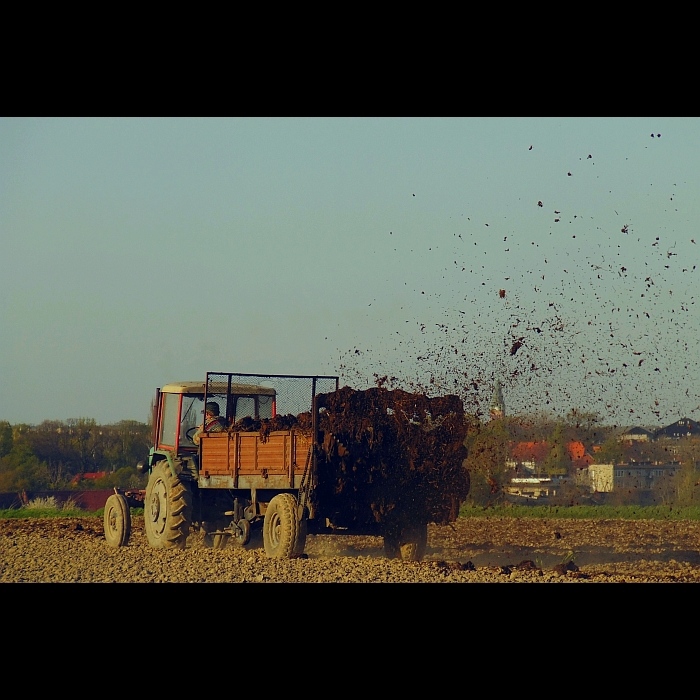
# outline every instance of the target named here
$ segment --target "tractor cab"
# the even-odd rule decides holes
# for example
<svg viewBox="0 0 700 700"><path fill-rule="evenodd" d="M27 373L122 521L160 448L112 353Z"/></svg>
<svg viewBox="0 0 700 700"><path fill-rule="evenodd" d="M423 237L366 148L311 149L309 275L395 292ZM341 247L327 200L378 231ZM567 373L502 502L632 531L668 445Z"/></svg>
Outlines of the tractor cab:
<svg viewBox="0 0 700 700"><path fill-rule="evenodd" d="M254 419L272 419L276 413L276 392L274 388L250 384L243 384L222 382L220 386L214 382L172 382L158 389L154 414L154 450L174 453L180 456L196 453L198 449L191 438L204 420L204 407L206 402L216 402L219 407L219 414L227 426L231 426L243 418L248 417Z"/></svg>

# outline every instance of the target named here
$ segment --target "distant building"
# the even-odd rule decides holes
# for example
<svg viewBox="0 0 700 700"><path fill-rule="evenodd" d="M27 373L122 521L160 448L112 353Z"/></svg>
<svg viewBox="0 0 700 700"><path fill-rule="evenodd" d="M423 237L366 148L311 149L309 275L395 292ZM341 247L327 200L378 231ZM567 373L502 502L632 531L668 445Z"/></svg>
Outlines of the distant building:
<svg viewBox="0 0 700 700"><path fill-rule="evenodd" d="M537 470L538 466L544 462L551 449L549 444L545 441L523 441L510 445L510 458L506 460L506 467L515 470L517 474L528 473L534 474Z"/></svg>
<svg viewBox="0 0 700 700"><path fill-rule="evenodd" d="M556 481L550 478L525 477L527 478L513 478L504 488L505 493L510 496L533 500L543 498L545 499L556 495Z"/></svg>
<svg viewBox="0 0 700 700"><path fill-rule="evenodd" d="M505 405L502 390L502 386L500 380L496 380L494 392L489 408L489 414L492 419L505 417Z"/></svg>
<svg viewBox="0 0 700 700"><path fill-rule="evenodd" d="M580 469L592 464L593 458L587 450L582 442L578 441L572 441L567 444L567 452L571 461L572 467L576 469Z"/></svg>
<svg viewBox="0 0 700 700"><path fill-rule="evenodd" d="M672 424L656 431L654 435L655 439L679 439L685 437L700 436L700 424L696 421L686 418L684 418Z"/></svg>
<svg viewBox="0 0 700 700"><path fill-rule="evenodd" d="M614 470L614 464L592 464L585 468L580 470L577 476L578 483L585 486L589 486L592 493L608 493L613 491L614 486L613 482Z"/></svg>
<svg viewBox="0 0 700 700"><path fill-rule="evenodd" d="M625 442L631 444L637 442L648 442L654 440L654 434L651 432L641 427L633 427L628 430L617 439L621 442Z"/></svg>
<svg viewBox="0 0 700 700"><path fill-rule="evenodd" d="M588 485L592 493L606 493L623 490L649 491L661 481L675 476L680 467L678 463L655 464L647 463L610 464L591 464L587 467L580 470L577 480L581 485Z"/></svg>
<svg viewBox="0 0 700 700"><path fill-rule="evenodd" d="M506 467L515 470L517 474L528 473L534 474L543 465L550 453L552 447L548 441L523 441L511 445L509 457L506 461ZM570 468L575 473L592 463L593 458L587 451L583 443L579 441L570 441L566 446L567 455L570 461Z"/></svg>

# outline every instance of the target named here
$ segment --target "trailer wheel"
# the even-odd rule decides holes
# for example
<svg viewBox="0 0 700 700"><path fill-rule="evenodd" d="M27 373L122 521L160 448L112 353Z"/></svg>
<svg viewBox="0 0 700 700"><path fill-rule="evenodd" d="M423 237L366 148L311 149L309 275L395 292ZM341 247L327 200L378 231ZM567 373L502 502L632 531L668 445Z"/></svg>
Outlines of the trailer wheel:
<svg viewBox="0 0 700 700"><path fill-rule="evenodd" d="M269 558L294 558L300 555L298 551L300 530L296 515L297 509L297 503L295 497L288 493L282 493L273 497L269 503L263 520L263 540L265 552Z"/></svg>
<svg viewBox="0 0 700 700"><path fill-rule="evenodd" d="M386 532L383 537L385 556L390 559L400 559L404 561L421 561L424 557L427 545L427 523L422 523L418 525L412 525L404 527L400 534L393 532Z"/></svg>
<svg viewBox="0 0 700 700"><path fill-rule="evenodd" d="M126 499L123 495L115 493L108 498L105 504L104 515L103 521L105 538L108 544L113 547L118 547L125 546L129 541L131 530L131 519L130 510Z"/></svg>
<svg viewBox="0 0 700 700"><path fill-rule="evenodd" d="M400 558L401 554L399 537L394 534L385 533L383 537L384 551L386 558L391 559Z"/></svg>
<svg viewBox="0 0 700 700"><path fill-rule="evenodd" d="M145 530L150 547L162 549L171 548L184 549L189 532L192 513L192 497L188 485L182 482L177 476L173 476L166 460L160 460L153 468L147 485L144 506Z"/></svg>
<svg viewBox="0 0 700 700"><path fill-rule="evenodd" d="M401 539L400 551L401 559L404 561L418 562L422 560L425 554L427 545L427 523L421 523L417 525L412 525L406 528Z"/></svg>

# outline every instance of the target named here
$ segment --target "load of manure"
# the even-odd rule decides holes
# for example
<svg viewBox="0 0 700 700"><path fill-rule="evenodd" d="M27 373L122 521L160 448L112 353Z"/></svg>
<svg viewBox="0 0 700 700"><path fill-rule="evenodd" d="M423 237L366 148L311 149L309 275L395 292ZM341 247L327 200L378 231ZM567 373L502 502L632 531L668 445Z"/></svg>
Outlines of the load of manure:
<svg viewBox="0 0 700 700"><path fill-rule="evenodd" d="M318 470L318 500L328 512L324 515L342 527L342 519L353 523L372 522L377 523L419 521L446 524L455 520L470 488L469 471L463 466L467 456L465 443L468 425L461 399L453 395L430 398L425 395L380 387L359 390L343 387L337 391L318 395L322 449Z"/></svg>

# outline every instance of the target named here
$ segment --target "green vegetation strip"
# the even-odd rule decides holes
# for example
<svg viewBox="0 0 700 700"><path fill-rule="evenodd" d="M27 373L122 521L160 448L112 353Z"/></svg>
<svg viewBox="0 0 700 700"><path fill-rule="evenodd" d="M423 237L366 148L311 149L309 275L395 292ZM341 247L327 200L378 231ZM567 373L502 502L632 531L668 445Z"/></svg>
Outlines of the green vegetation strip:
<svg viewBox="0 0 700 700"><path fill-rule="evenodd" d="M593 506L536 506L501 505L493 507L463 506L460 511L460 517L501 518L589 519L660 520L700 520L700 507L696 506L681 507L661 506L613 506L609 505Z"/></svg>
<svg viewBox="0 0 700 700"><path fill-rule="evenodd" d="M15 509L0 509L0 519L25 519L48 518L88 518L93 517L102 519L104 513L104 509L100 509L96 511L87 511L79 509L33 509L17 508ZM143 509L133 509L132 507L131 512L132 517L143 516Z"/></svg>
<svg viewBox="0 0 700 700"><path fill-rule="evenodd" d="M80 517L97 517L102 518L104 514L104 508L94 511L87 511L78 507L74 500L70 499L59 504L54 496L36 498L21 507L6 509L0 509L0 519L54 518L59 517L63 518ZM143 509L131 508L131 515L143 515Z"/></svg>
<svg viewBox="0 0 700 700"><path fill-rule="evenodd" d="M103 517L104 509L94 512L90 512L79 509L62 509L38 508L34 509L18 508L13 509L6 509L0 510L0 519L26 519L49 518L69 518L78 517L82 518L89 517Z"/></svg>

